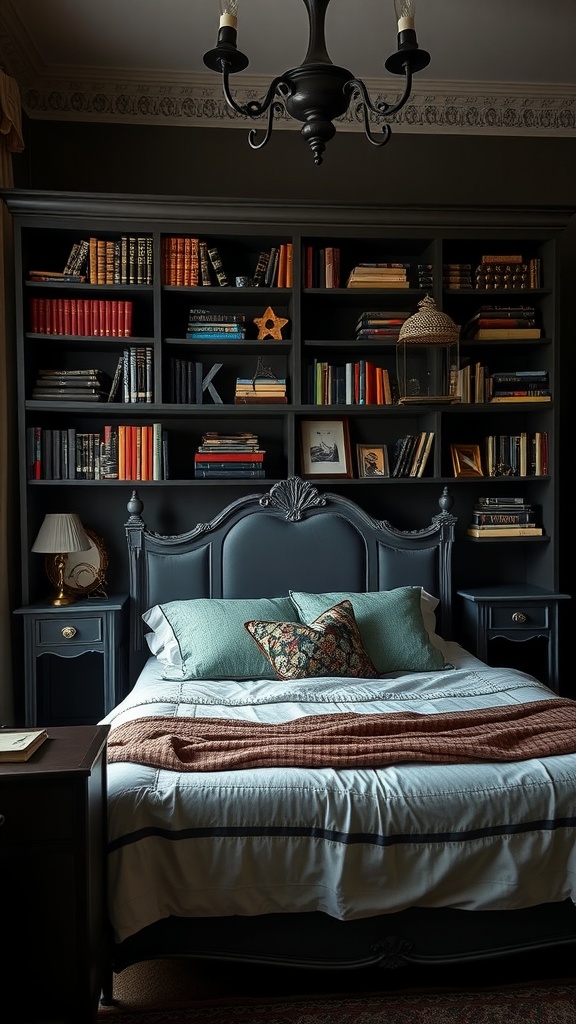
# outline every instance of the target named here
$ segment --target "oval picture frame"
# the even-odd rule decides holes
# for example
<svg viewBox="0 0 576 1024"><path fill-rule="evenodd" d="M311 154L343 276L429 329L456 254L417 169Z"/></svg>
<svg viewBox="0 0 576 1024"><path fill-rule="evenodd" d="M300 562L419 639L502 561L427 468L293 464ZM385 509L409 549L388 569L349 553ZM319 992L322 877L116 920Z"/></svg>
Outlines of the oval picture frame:
<svg viewBox="0 0 576 1024"><path fill-rule="evenodd" d="M96 590L106 588L106 572L108 565L108 556L103 539L85 526L85 532L90 542L90 549L84 551L68 552L64 573L64 591L77 597L90 594ZM46 559L46 571L49 579L56 588L59 584L56 563L56 556L50 554Z"/></svg>

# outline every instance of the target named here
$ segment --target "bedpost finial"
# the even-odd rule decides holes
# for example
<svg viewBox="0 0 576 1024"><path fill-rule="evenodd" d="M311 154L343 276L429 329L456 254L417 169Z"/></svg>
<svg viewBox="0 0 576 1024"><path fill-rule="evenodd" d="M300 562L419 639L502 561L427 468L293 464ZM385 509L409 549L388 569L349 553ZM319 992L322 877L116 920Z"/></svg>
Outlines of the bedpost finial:
<svg viewBox="0 0 576 1024"><path fill-rule="evenodd" d="M442 493L439 499L439 505L442 511L448 513L452 507L454 500L450 494L447 486L444 486Z"/></svg>
<svg viewBox="0 0 576 1024"><path fill-rule="evenodd" d="M143 503L138 494L137 490L134 489L130 499L127 504L127 509L131 517L136 516L140 517L143 510Z"/></svg>

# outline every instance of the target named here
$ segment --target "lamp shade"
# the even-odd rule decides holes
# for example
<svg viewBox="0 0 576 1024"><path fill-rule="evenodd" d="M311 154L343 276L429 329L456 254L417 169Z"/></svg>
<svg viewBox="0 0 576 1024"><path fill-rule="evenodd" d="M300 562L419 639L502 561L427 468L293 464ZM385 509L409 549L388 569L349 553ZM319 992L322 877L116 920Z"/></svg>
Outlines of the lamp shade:
<svg viewBox="0 0 576 1024"><path fill-rule="evenodd" d="M82 551L89 550L91 546L90 541L77 514L55 513L46 515L31 550L36 553L57 554L75 551Z"/></svg>

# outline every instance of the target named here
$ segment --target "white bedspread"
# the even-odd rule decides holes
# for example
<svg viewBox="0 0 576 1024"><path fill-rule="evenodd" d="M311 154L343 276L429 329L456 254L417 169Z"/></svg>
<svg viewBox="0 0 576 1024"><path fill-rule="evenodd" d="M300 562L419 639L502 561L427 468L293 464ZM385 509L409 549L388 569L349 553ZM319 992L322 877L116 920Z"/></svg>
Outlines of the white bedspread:
<svg viewBox="0 0 576 1024"><path fill-rule="evenodd" d="M400 765L379 770L273 769L182 774L119 762L108 766L109 869L109 911L117 942L165 916L218 916L317 911L345 920L398 911L411 906L485 910L514 909L576 897L576 754L500 764ZM315 679L286 682L187 681L175 683L162 680L155 659L150 659L132 693L102 721L114 726L138 716L203 716L279 722L317 713L409 710L425 714L537 700L556 695L526 674L510 669L488 668L454 644L446 644L446 655L456 668L442 672L394 675L375 680Z"/></svg>

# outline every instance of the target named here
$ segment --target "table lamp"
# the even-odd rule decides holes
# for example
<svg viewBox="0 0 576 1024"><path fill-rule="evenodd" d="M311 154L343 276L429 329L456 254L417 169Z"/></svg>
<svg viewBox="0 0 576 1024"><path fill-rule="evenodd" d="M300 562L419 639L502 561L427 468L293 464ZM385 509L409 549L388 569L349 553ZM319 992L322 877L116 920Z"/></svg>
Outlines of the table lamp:
<svg viewBox="0 0 576 1024"><path fill-rule="evenodd" d="M64 573L68 552L89 550L91 546L90 541L77 514L60 513L46 514L31 550L36 553L53 554L57 577L57 592L48 598L48 602L55 606L65 606L75 602L75 596L64 591Z"/></svg>

